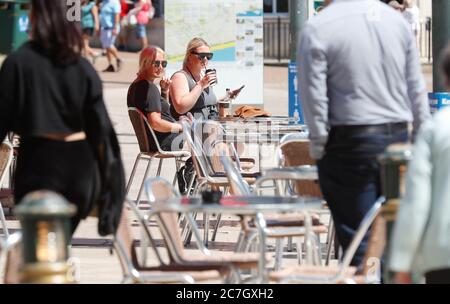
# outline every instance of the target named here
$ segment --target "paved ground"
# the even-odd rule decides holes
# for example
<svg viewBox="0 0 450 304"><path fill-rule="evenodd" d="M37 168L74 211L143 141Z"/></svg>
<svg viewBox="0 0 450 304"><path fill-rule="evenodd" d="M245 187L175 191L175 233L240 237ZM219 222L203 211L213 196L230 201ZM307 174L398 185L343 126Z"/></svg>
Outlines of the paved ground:
<svg viewBox="0 0 450 304"><path fill-rule="evenodd" d="M135 158L138 152L138 145L131 125L128 118L126 100L127 88L132 81L138 66L138 56L134 53L121 53L124 63L124 68L118 73L99 73L104 83L104 98L120 141L127 179L130 173ZM96 219L90 217L80 225L74 237L74 244L72 248L72 255L79 259L81 283L119 283L121 278L121 270L116 255L110 253L108 241L100 238L97 234ZM287 85L287 67L264 67L264 108L274 115L287 115L288 100ZM211 245L211 250L231 250L239 230L235 217L224 216L224 222L228 227L224 229L220 229L217 237L218 243ZM167 160L163 167L162 175L171 180L175 171L175 167L171 160ZM431 90L431 67L425 65L424 70L429 90ZM99 71L106 67L106 60L103 56L96 63L95 67ZM295 254L285 255L285 263L296 263ZM132 199L137 192L137 183L135 183L131 191ZM10 221L8 225L12 228L18 228L18 222ZM143 172L139 172L136 176L137 181L142 177ZM150 174L154 176L156 169L155 163ZM268 166L272 161L269 156L265 161ZM190 249L190 254L199 254L194 250ZM133 231L138 235L139 231Z"/></svg>

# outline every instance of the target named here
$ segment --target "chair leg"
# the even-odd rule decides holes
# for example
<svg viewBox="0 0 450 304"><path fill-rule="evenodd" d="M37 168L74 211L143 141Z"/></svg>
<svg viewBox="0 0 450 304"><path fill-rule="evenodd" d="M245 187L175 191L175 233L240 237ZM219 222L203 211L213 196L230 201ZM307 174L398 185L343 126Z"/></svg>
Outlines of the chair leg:
<svg viewBox="0 0 450 304"><path fill-rule="evenodd" d="M161 157L159 162L156 176L160 176L162 165L164 159L162 158Z"/></svg>
<svg viewBox="0 0 450 304"><path fill-rule="evenodd" d="M281 269L282 261L283 250L284 238L276 238L275 261L274 266L274 270L277 271Z"/></svg>
<svg viewBox="0 0 450 304"><path fill-rule="evenodd" d="M322 265L321 256L321 248L320 239L320 235L316 234L314 234L313 236L312 234L313 252L313 264L318 266Z"/></svg>
<svg viewBox="0 0 450 304"><path fill-rule="evenodd" d="M286 249L290 252L294 251L293 250L293 239L292 237L288 237L288 245L287 243L288 249Z"/></svg>
<svg viewBox="0 0 450 304"><path fill-rule="evenodd" d="M135 203L137 205L135 206L139 206L140 200L144 186L145 181L148 175L151 163L152 162L152 158L151 157L148 161L148 164L145 171L144 176L142 180L138 195L138 196Z"/></svg>
<svg viewBox="0 0 450 304"><path fill-rule="evenodd" d="M2 224L3 232L4 235L6 240L9 236L9 233L7 225L5 216L3 210L3 208L1 202L0 203L0 219Z"/></svg>
<svg viewBox="0 0 450 304"><path fill-rule="evenodd" d="M174 188L177 183L177 174L180 169L180 161L176 156L175 161L176 170L174 176L173 180L172 184Z"/></svg>
<svg viewBox="0 0 450 304"><path fill-rule="evenodd" d="M217 217L216 223L214 229L213 234L211 238L211 241L215 241L218 229L219 228L222 214L218 214Z"/></svg>
<svg viewBox="0 0 450 304"><path fill-rule="evenodd" d="M303 264L303 259L302 242L300 238L299 237L296 248L297 249L297 253L298 263L299 265Z"/></svg>
<svg viewBox="0 0 450 304"><path fill-rule="evenodd" d="M186 236L184 240L184 244L185 246L190 244L190 243L192 236L192 231L190 227L188 225L187 228ZM198 214L196 211L193 215L194 220L196 220Z"/></svg>
<svg viewBox="0 0 450 304"><path fill-rule="evenodd" d="M331 215L330 216L329 226L328 228L327 241L326 256L325 265L328 266L331 259L331 254L334 243L335 233L334 224Z"/></svg>
<svg viewBox="0 0 450 304"><path fill-rule="evenodd" d="M126 188L126 194L127 196L129 192L131 187L132 182L134 178L137 167L139 162L141 158L141 156L139 153L134 163L133 168L128 181Z"/></svg>
<svg viewBox="0 0 450 304"><path fill-rule="evenodd" d="M235 252L242 252L243 246L244 236L245 234L243 230L242 229L239 233L238 239L236 243L235 250Z"/></svg>
<svg viewBox="0 0 450 304"><path fill-rule="evenodd" d="M205 247L208 247L209 231L209 213L205 212L203 213L204 227L204 243Z"/></svg>
<svg viewBox="0 0 450 304"><path fill-rule="evenodd" d="M141 235L140 239L141 255L141 264L144 268L146 266L147 262L147 253L148 243L146 235L145 228L142 227L140 230Z"/></svg>
<svg viewBox="0 0 450 304"><path fill-rule="evenodd" d="M197 175L198 174L194 173L191 178L189 182L188 188L187 191L187 196L190 196L191 195L191 191L193 187L193 185L195 181Z"/></svg>

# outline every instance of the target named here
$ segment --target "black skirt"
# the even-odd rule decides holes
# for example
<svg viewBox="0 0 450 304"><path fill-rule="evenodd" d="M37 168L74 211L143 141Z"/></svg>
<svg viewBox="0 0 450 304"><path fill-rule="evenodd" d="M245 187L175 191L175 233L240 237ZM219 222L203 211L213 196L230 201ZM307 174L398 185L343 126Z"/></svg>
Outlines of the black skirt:
<svg viewBox="0 0 450 304"><path fill-rule="evenodd" d="M21 139L17 164L14 194L16 204L20 204L23 197L29 192L39 190L50 190L61 194L71 203L77 206L77 213L72 219L72 234L81 220L88 216L93 207L98 195L99 187L97 164L91 147L86 140L70 142L65 142L31 137L29 138Z"/></svg>

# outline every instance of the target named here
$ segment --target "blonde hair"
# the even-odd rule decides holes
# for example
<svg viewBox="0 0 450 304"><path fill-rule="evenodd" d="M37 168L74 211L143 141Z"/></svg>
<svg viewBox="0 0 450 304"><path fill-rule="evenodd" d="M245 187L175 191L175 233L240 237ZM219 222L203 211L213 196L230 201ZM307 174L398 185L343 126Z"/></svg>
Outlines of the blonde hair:
<svg viewBox="0 0 450 304"><path fill-rule="evenodd" d="M185 68L187 64L188 58L192 51L193 51L199 47L204 46L210 47L208 43L203 39L198 37L192 38L189 42L187 46L185 55L183 63L183 68Z"/></svg>
<svg viewBox="0 0 450 304"><path fill-rule="evenodd" d="M159 53L163 55L164 59L166 58L165 52L160 48L155 46L150 46L141 51L139 58L139 70L137 74L138 77L143 76L148 68L153 62L155 59L157 54Z"/></svg>

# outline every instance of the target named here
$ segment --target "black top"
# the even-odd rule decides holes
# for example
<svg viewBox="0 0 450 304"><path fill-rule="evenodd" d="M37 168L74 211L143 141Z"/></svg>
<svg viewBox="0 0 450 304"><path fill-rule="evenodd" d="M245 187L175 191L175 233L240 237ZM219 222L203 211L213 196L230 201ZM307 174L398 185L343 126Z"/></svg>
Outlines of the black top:
<svg viewBox="0 0 450 304"><path fill-rule="evenodd" d="M99 168L101 188L97 202L99 220L98 225L98 230L101 236L115 232L118 226L125 196L125 177L120 154L120 147L110 119L103 101L102 84L100 79L91 64L85 59L80 57L70 64L62 64L55 61L35 42L28 42L6 58L0 70L0 140L4 139L8 131L12 131L23 137L40 135L44 133L72 133L80 131L85 131L88 141L94 152Z"/></svg>
<svg viewBox="0 0 450 304"><path fill-rule="evenodd" d="M148 114L152 112L157 112L161 113L161 118L169 122L177 122L171 115L170 110L170 104L162 98L160 92L155 84L144 79L142 79L131 84L131 85L128 91L127 102L128 107L136 107L148 117ZM160 143L172 133L170 132L161 132L154 130L154 131L159 143ZM154 151L158 150L151 134L148 134L150 149Z"/></svg>
<svg viewBox="0 0 450 304"><path fill-rule="evenodd" d="M62 65L52 60L36 43L28 42L5 59L0 72L0 140L4 139L8 131L12 131L21 136L32 136L44 133L72 133L84 130L89 109L95 104L99 103L103 104L102 89L102 84L96 72L88 61L81 57L71 64Z"/></svg>

